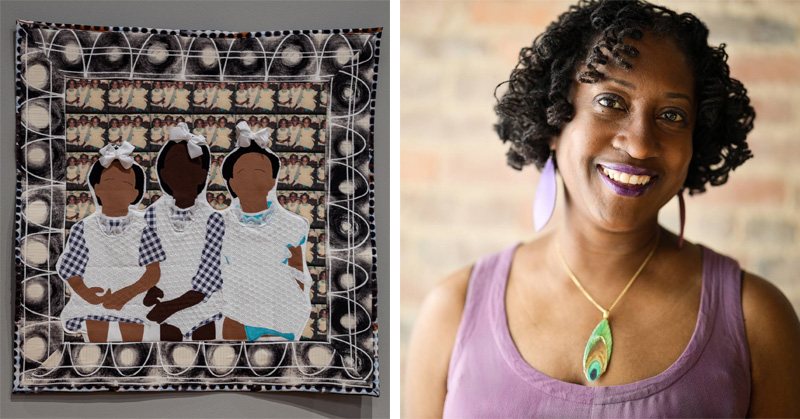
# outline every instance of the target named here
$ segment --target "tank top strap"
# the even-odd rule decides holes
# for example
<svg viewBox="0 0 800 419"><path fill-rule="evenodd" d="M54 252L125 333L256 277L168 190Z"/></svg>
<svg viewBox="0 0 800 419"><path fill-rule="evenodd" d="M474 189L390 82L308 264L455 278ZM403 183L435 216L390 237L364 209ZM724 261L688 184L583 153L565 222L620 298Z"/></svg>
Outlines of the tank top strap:
<svg viewBox="0 0 800 419"><path fill-rule="evenodd" d="M469 339L473 332L479 329L484 329L491 326L496 320L497 304L503 304L503 301L496 301L494 288L499 286L503 287L508 276L515 251L519 244L519 242L499 252L481 257L473 266L469 281L465 303L459 328L451 357L448 373L448 377L452 377L459 362L462 353L462 349ZM448 378L448 383L452 382Z"/></svg>
<svg viewBox="0 0 800 419"><path fill-rule="evenodd" d="M718 253L700 244L703 251L703 262L704 276L709 282L705 288L710 293L710 298L703 299L702 303L712 305L712 307L703 307L704 311L715 310L715 325L722 329L714 332L720 336L723 334L728 336L740 365L749 368L750 357L748 343L745 332L741 298L743 273L738 262L730 257Z"/></svg>

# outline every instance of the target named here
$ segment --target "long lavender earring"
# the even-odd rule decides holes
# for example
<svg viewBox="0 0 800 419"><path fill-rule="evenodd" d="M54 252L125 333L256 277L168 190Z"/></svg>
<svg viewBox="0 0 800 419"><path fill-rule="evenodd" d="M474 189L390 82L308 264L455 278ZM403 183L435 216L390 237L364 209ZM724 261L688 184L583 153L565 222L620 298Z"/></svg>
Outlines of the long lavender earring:
<svg viewBox="0 0 800 419"><path fill-rule="evenodd" d="M556 170L554 161L555 151L552 151L542 171L535 195L533 206L533 215L535 231L541 231L552 216L556 202L556 193L557 189L556 182Z"/></svg>
<svg viewBox="0 0 800 419"><path fill-rule="evenodd" d="M678 194L679 201L680 221L680 234L678 248L680 249L682 248L684 231L685 217L685 204L683 194L684 189L682 188Z"/></svg>

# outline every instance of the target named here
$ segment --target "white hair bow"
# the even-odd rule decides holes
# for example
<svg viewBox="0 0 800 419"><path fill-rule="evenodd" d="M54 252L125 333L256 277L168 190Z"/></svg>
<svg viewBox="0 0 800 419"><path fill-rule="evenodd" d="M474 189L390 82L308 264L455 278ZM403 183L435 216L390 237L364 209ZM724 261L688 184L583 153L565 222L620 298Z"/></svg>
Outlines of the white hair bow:
<svg viewBox="0 0 800 419"><path fill-rule="evenodd" d="M203 145L207 145L205 137L201 135L195 135L191 133L186 123L181 122L176 125L178 126L170 128L169 140L178 142L186 140L188 152L191 159L201 156L203 153L201 146Z"/></svg>
<svg viewBox="0 0 800 419"><path fill-rule="evenodd" d="M101 156L98 160L103 167L108 168L114 160L119 160L123 167L127 170L133 165L134 161L130 154L136 148L128 142L124 142L119 148L114 147L113 145L109 144L99 150Z"/></svg>
<svg viewBox="0 0 800 419"><path fill-rule="evenodd" d="M269 145L269 138L270 132L269 128L264 128L256 132L252 132L247 122L245 121L240 121L236 127L238 132L237 145L241 147L246 147L250 146L251 142L255 141L257 145L262 148L267 149Z"/></svg>

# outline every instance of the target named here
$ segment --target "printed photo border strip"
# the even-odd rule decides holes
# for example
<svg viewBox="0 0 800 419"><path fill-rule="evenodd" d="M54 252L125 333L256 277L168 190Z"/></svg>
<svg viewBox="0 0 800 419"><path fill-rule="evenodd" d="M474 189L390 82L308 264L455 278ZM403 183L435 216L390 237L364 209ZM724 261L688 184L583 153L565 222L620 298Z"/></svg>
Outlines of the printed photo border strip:
<svg viewBox="0 0 800 419"><path fill-rule="evenodd" d="M260 32L234 32L69 25L19 20L16 29L17 186L16 191L16 287L13 392L73 391L300 391L379 395L376 254L374 217L373 124L380 46L381 28ZM58 315L63 305L64 286L54 267L63 248L65 176L65 130L64 77L186 80L191 81L304 81L312 79L330 83L327 151L327 187L328 277L330 301L329 342L253 342L65 343Z"/></svg>

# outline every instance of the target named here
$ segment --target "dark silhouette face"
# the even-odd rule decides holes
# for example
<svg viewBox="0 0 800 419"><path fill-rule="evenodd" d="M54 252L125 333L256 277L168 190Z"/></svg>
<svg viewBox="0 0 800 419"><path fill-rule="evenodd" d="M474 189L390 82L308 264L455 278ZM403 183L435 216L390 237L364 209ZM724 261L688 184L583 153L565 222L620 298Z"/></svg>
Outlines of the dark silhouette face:
<svg viewBox="0 0 800 419"><path fill-rule="evenodd" d="M127 208L137 197L139 192L136 188L136 180L133 168L125 169L120 162L116 160L103 170L100 178L100 182L94 185L95 194L102 204L104 208Z"/></svg>
<svg viewBox="0 0 800 419"><path fill-rule="evenodd" d="M197 197L200 187L205 184L207 177L208 171L202 167L201 155L192 160L188 154L187 147L185 142L180 142L171 147L164 158L164 166L160 173L161 180L172 190L173 197L178 201L193 201Z"/></svg>
<svg viewBox="0 0 800 419"><path fill-rule="evenodd" d="M273 171L270 159L265 155L258 153L249 153L241 156L234 165L233 170L233 175L229 181L229 185L232 191L237 196L244 200L266 198L269 191L275 187L276 180L272 175Z"/></svg>

